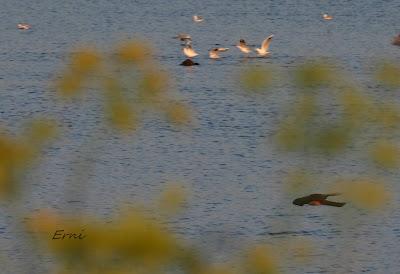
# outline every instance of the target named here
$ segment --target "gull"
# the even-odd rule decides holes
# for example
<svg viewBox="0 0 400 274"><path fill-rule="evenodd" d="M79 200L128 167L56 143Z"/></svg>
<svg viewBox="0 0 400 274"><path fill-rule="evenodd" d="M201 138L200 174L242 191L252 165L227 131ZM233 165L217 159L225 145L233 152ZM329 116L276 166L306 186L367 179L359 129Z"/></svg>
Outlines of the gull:
<svg viewBox="0 0 400 274"><path fill-rule="evenodd" d="M31 28L32 27L28 24L24 23L19 23L18 25L17 23L17 28L23 30L27 30Z"/></svg>
<svg viewBox="0 0 400 274"><path fill-rule="evenodd" d="M267 56L270 52L268 51L270 43L274 35L270 35L262 42L261 47L262 48L255 48L256 52L257 50L258 55L262 57Z"/></svg>
<svg viewBox="0 0 400 274"><path fill-rule="evenodd" d="M194 22L199 23L203 21L204 19L202 16L198 15L194 15L192 18Z"/></svg>
<svg viewBox="0 0 400 274"><path fill-rule="evenodd" d="M331 20L334 18L332 16L325 13L325 14L322 15L323 19L326 20Z"/></svg>
<svg viewBox="0 0 400 274"><path fill-rule="evenodd" d="M179 39L181 41L187 42L192 40L190 35L185 33L180 33L176 36L172 38L177 39Z"/></svg>
<svg viewBox="0 0 400 274"><path fill-rule="evenodd" d="M219 53L220 52L224 52L230 49L228 48L213 48L213 49L209 51L209 57L212 59L218 59L220 58Z"/></svg>
<svg viewBox="0 0 400 274"><path fill-rule="evenodd" d="M192 58L197 56L199 55L192 47L190 43L188 44L183 48L183 52L188 58Z"/></svg>
<svg viewBox="0 0 400 274"><path fill-rule="evenodd" d="M235 46L241 51L242 51L242 52L247 54L251 52L251 50L247 45L244 39L240 39L239 44Z"/></svg>

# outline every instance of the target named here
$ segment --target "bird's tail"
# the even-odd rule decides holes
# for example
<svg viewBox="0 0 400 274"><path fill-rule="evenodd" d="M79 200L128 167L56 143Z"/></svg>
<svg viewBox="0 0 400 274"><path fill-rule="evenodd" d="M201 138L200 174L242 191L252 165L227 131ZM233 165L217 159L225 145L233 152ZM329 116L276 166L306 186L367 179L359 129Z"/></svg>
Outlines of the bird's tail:
<svg viewBox="0 0 400 274"><path fill-rule="evenodd" d="M341 207L345 205L347 203L334 202L326 200L322 200L321 203L323 205L333 206L337 207Z"/></svg>

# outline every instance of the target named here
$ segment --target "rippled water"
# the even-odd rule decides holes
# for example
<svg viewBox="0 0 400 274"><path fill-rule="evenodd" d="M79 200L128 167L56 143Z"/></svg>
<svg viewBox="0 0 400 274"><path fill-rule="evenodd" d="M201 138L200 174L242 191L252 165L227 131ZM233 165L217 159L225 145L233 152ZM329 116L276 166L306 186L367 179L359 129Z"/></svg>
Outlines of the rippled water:
<svg viewBox="0 0 400 274"><path fill-rule="evenodd" d="M175 231L196 242L206 250L212 249L223 262L246 244L266 241L279 244L281 240L310 239L315 243L311 261L303 265L288 262L282 269L286 273L400 273L400 214L396 207L370 217L348 206L340 209L327 207L297 208L291 205L291 197L286 197L282 188L282 180L289 168L297 166L302 160L281 155L269 140L280 117L281 105L287 103L289 83L282 83L270 97L245 96L241 93L234 78L240 68L248 64L268 63L283 69L290 68L308 58L329 57L336 60L372 93L379 96L380 91L370 79L374 60L384 58L398 62L400 49L390 45L390 40L399 30L400 1L312 1L308 0L292 1L186 1L80 0L74 1L46 0L29 2L2 0L0 12L0 105L1 123L17 131L29 117L36 115L54 115L67 125L63 138L46 151L44 162L29 177L30 187L23 199L28 210L49 206L63 211L83 209L107 218L117 211L118 205L154 198L167 180L179 180L188 184L192 191L189 207L182 217L172 223ZM59 104L49 82L63 66L72 47L80 43L93 43L106 50L118 40L135 36L148 38L158 50L156 58L174 75L178 92L195 110L196 126L190 131L179 130L160 119L149 119L132 139L112 137L103 130L97 108L100 103L95 95L86 97L85 102L67 105ZM350 154L341 159L323 160L310 163L315 173L334 178L344 174L364 174L369 168ZM233 46L241 37L257 46L268 34L274 34L271 58L245 60ZM172 37L181 31L192 34L194 47L201 54L197 59L201 66L190 68L177 66L183 59L179 45ZM0 221L0 238L8 259L22 258L14 243L20 244L7 224L12 217L2 214ZM74 168L88 158L91 165L87 193L83 186L77 186L68 197L63 193L74 180ZM217 43L232 48L221 61L208 60L206 52ZM18 31L15 25L20 22L27 22L33 26L30 31ZM191 22L192 14L202 14L206 19L201 25ZM321 20L321 13L333 14L334 20L328 22ZM385 175L395 183L399 175L394 173ZM91 146L97 148L98 154L86 153Z"/></svg>

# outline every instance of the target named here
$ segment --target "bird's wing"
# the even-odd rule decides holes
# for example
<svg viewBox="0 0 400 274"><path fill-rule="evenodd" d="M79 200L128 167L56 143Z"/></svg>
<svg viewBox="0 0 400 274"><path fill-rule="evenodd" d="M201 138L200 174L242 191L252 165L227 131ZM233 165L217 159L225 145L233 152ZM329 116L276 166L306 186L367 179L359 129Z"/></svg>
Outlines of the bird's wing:
<svg viewBox="0 0 400 274"><path fill-rule="evenodd" d="M332 196L337 196L342 194L340 193L329 193L331 194L326 194L327 197Z"/></svg>
<svg viewBox="0 0 400 274"><path fill-rule="evenodd" d="M187 47L186 47L182 49L184 50L183 51L186 56L188 56L192 55L193 51L193 50Z"/></svg>
<svg viewBox="0 0 400 274"><path fill-rule="evenodd" d="M216 49L220 52L224 52L229 50L229 48L218 48Z"/></svg>
<svg viewBox="0 0 400 274"><path fill-rule="evenodd" d="M306 196L302 198L306 198L310 200L310 201L313 200L323 200L327 198L327 195L323 194L311 194L308 196Z"/></svg>
<svg viewBox="0 0 400 274"><path fill-rule="evenodd" d="M273 37L273 35L268 36L263 42L262 41L261 48L267 51L269 48L270 43Z"/></svg>
<svg viewBox="0 0 400 274"><path fill-rule="evenodd" d="M192 48L191 48L185 47L187 48L184 48L185 55L186 53L188 56L193 55L191 56L196 56L198 55L196 51Z"/></svg>

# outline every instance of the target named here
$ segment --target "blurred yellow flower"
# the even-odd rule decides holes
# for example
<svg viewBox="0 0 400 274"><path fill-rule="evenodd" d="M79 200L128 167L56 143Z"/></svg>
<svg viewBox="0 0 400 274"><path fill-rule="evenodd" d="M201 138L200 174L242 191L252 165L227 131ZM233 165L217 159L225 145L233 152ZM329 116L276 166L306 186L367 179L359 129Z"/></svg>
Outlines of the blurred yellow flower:
<svg viewBox="0 0 400 274"><path fill-rule="evenodd" d="M350 122L353 126L359 126L362 121L367 121L373 117L371 112L372 108L372 104L369 97L363 94L355 88L351 87L346 87L340 95L340 102L343 107L344 115L345 115L344 120L345 124Z"/></svg>
<svg viewBox="0 0 400 274"><path fill-rule="evenodd" d="M399 166L400 156L400 150L397 145L389 141L381 140L376 143L372 149L371 153L372 157L376 164L386 168L395 168Z"/></svg>
<svg viewBox="0 0 400 274"><path fill-rule="evenodd" d="M232 269L232 267L225 265L212 265L214 266L209 266L199 272L198 274L233 274L238 273Z"/></svg>
<svg viewBox="0 0 400 274"><path fill-rule="evenodd" d="M24 170L26 164L30 163L38 148L31 143L29 143L30 140L23 141L19 140L15 137L14 138L4 133L0 133L0 195L2 198L9 197L17 193L18 183L18 179Z"/></svg>
<svg viewBox="0 0 400 274"><path fill-rule="evenodd" d="M334 127L332 126L331 128L327 128L319 132L316 137L316 144L318 148L327 153L332 153L337 152L344 149L347 144L351 141L350 136L350 132L348 128Z"/></svg>
<svg viewBox="0 0 400 274"><path fill-rule="evenodd" d="M170 259L175 256L176 248L176 239L163 227L154 220L151 220L142 213L138 211L132 211L122 216L120 220L116 222L114 229L110 229L115 233L110 234L106 239L108 238L110 247L114 254L120 254L120 256L137 260L146 266L157 265L165 263Z"/></svg>
<svg viewBox="0 0 400 274"><path fill-rule="evenodd" d="M386 128L384 129L389 129L398 128L400 124L400 114L399 107L396 105L392 103L384 103L380 105L379 104L379 108L377 112L376 118L378 123L380 123Z"/></svg>
<svg viewBox="0 0 400 274"><path fill-rule="evenodd" d="M240 82L242 87L247 90L252 91L263 91L270 86L272 79L271 70L264 67L257 67L253 66L255 67L250 67L246 69L241 73L240 78Z"/></svg>
<svg viewBox="0 0 400 274"><path fill-rule="evenodd" d="M295 78L297 84L301 87L309 87L325 85L331 84L336 77L334 72L328 65L321 63L308 63L298 67Z"/></svg>
<svg viewBox="0 0 400 274"><path fill-rule="evenodd" d="M82 89L84 80L83 76L76 73L66 72L60 76L56 83L56 88L63 97L71 97L79 94Z"/></svg>
<svg viewBox="0 0 400 274"><path fill-rule="evenodd" d="M373 181L369 179L351 180L340 181L335 184L334 187L335 192L343 193L342 194L344 198L352 203L356 206L360 208L367 209L377 209L381 208L387 204L391 199L391 195L385 188L384 184L380 182Z"/></svg>
<svg viewBox="0 0 400 274"><path fill-rule="evenodd" d="M127 102L120 99L112 99L107 102L108 115L110 123L113 127L117 129L125 132L130 131L136 129L138 121L137 120L137 115L134 110L132 106Z"/></svg>
<svg viewBox="0 0 400 274"><path fill-rule="evenodd" d="M151 50L147 43L141 40L132 40L122 44L118 47L116 51L118 60L119 61L123 63L141 63L145 61L149 60L151 54Z"/></svg>
<svg viewBox="0 0 400 274"><path fill-rule="evenodd" d="M381 82L385 85L389 87L394 88L400 87L400 67L397 65L393 63L383 63L385 64L381 64L377 72L376 76L377 80Z"/></svg>
<svg viewBox="0 0 400 274"><path fill-rule="evenodd" d="M279 273L278 270L277 258L275 257L272 249L266 246L261 245L257 245L250 249L247 255L246 262L246 269L249 270L245 273L264 274L272 274Z"/></svg>
<svg viewBox="0 0 400 274"><path fill-rule="evenodd" d="M4 199L5 198L15 193L15 186L13 183L13 171L12 171L10 166L3 162L0 162L0 198Z"/></svg>
<svg viewBox="0 0 400 274"><path fill-rule="evenodd" d="M180 124L186 124L190 122L191 120L191 115L189 107L182 103L178 102L171 102L165 107L165 111L168 119L173 123Z"/></svg>
<svg viewBox="0 0 400 274"><path fill-rule="evenodd" d="M142 97L151 97L156 96L163 92L167 90L168 88L169 83L168 82L169 78L166 73L160 70L152 69L150 70L146 70L139 81L139 86L141 93Z"/></svg>
<svg viewBox="0 0 400 274"><path fill-rule="evenodd" d="M38 119L31 121L31 122L26 131L25 138L27 138L30 142L34 143L31 145L34 145L39 146L48 141L53 139L57 134L57 126L54 120L48 119Z"/></svg>
<svg viewBox="0 0 400 274"><path fill-rule="evenodd" d="M91 72L100 67L101 61L101 55L93 48L85 48L77 50L74 54L73 54L71 59L70 70L71 70L73 74L82 74L80 73L86 74Z"/></svg>
<svg viewBox="0 0 400 274"><path fill-rule="evenodd" d="M62 226L63 221L62 220L53 210L47 209L42 209L34 213L28 218L27 227L28 231L36 233L45 233L48 238L50 238L50 236L57 228Z"/></svg>

